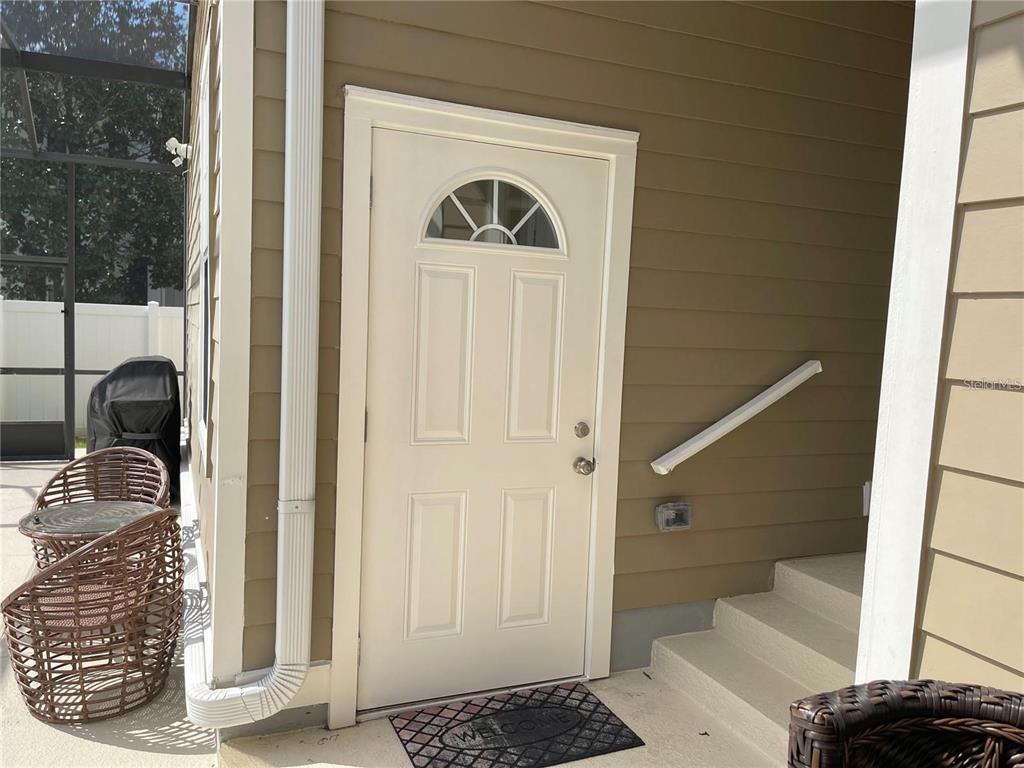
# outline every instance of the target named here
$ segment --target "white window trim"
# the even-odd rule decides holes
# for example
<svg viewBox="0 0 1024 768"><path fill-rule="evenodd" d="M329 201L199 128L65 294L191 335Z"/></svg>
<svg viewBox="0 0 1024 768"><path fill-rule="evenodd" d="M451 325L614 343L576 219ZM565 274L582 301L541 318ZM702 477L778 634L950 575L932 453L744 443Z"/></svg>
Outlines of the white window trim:
<svg viewBox="0 0 1024 768"><path fill-rule="evenodd" d="M971 15L971 0L919 0L916 9L904 154L875 451L856 674L858 683L878 679L905 679L910 675L914 638L940 360L958 188Z"/></svg>
<svg viewBox="0 0 1024 768"><path fill-rule="evenodd" d="M595 424L595 453L607 469L595 475L584 671L587 678L600 678L609 674L617 483L627 289L637 142L637 133L502 112L355 87L345 86L342 251L343 262L336 519L335 540L332 664L328 724L331 729L353 724L357 716L356 704L362 531L367 342L369 303L371 143L373 128L384 127L599 158L608 161L608 214L606 219L603 311L601 324L597 420Z"/></svg>

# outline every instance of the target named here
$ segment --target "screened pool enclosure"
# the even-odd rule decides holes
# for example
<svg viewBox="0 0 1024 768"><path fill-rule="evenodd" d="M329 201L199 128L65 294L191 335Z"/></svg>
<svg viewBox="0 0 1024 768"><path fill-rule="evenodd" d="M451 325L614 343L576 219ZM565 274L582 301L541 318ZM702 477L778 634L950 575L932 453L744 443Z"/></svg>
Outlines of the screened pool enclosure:
<svg viewBox="0 0 1024 768"><path fill-rule="evenodd" d="M3 337L0 352L0 450L3 459L69 459L84 431L84 404L93 382L126 357L161 353L183 366L184 167L176 167L165 143L173 137L187 143L191 5L173 0L121 0L106 2L31 2L18 0L1 5L0 98L0 304Z"/></svg>

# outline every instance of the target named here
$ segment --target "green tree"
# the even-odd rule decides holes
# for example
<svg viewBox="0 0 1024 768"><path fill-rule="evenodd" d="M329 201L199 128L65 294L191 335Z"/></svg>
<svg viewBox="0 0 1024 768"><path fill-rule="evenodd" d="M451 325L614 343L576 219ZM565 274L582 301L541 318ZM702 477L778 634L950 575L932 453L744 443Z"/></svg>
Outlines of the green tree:
<svg viewBox="0 0 1024 768"><path fill-rule="evenodd" d="M184 188L180 174L78 165L76 183L76 300L86 302L144 304L149 286L181 288ZM167 138L182 135L184 96L180 90L41 72L27 72L36 135L42 151L97 155L165 164L169 158L163 146ZM117 2L4 2L2 16L20 49L181 70L184 64L188 6L169 1L126 0ZM64 255L67 241L66 165L5 157L0 164L0 249L5 254ZM4 147L31 148L17 72L7 69L0 74L0 139ZM3 269L3 293L10 297L45 299L53 292L52 271L6 264Z"/></svg>

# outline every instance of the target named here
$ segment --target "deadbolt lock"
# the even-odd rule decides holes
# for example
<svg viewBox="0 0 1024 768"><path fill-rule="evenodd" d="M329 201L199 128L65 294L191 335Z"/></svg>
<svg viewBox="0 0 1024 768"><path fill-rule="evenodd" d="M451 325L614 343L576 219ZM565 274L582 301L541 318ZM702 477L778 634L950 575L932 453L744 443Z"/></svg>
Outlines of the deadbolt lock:
<svg viewBox="0 0 1024 768"><path fill-rule="evenodd" d="M590 432L590 428L588 424L584 421L578 421L574 426L574 433L576 437L580 438L584 438L588 436Z"/></svg>

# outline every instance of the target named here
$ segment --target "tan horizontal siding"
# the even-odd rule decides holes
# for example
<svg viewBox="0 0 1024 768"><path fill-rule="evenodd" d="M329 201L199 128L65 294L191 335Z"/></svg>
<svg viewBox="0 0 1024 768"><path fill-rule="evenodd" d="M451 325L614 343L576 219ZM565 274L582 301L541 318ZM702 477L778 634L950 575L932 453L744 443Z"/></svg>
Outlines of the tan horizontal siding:
<svg viewBox="0 0 1024 768"><path fill-rule="evenodd" d="M721 564L705 567L685 568L620 575L615 578L613 602L615 606L627 606L631 608L649 607L677 603L686 603L770 589L774 564L773 560L754 562Z"/></svg>
<svg viewBox="0 0 1024 768"><path fill-rule="evenodd" d="M806 361L806 352L744 349L669 349L632 347L626 350L625 375L624 380L627 385L656 385L677 387L699 385L736 386L769 386ZM853 387L877 387L881 371L882 359L881 354L824 353L817 356L825 370L804 384L808 388L830 386ZM773 409L758 418L772 418Z"/></svg>
<svg viewBox="0 0 1024 768"><path fill-rule="evenodd" d="M619 499L658 496L681 496L727 492L748 492L847 487L862 483L864 477L870 477L873 456L869 453L804 456L710 457L699 454L678 467L668 476L655 475L648 462L621 461L619 471Z"/></svg>
<svg viewBox="0 0 1024 768"><path fill-rule="evenodd" d="M577 2L571 0L555 4L565 7L637 24L675 31L684 35L725 41L759 50L779 52L798 58L837 64L867 71L887 74L902 79L908 78L910 52L907 40L893 41L839 26L820 24L808 19L790 18L748 5L718 2L698 3L671 3L654 0L639 1L621 0L614 2L595 1Z"/></svg>
<svg viewBox="0 0 1024 768"><path fill-rule="evenodd" d="M971 650L984 657L1016 670L1024 670L1024 601L1024 579L950 557L938 552L931 552L927 570L926 593L922 607L921 629L925 632ZM988 616L993 618L992 623L977 619Z"/></svg>
<svg viewBox="0 0 1024 768"><path fill-rule="evenodd" d="M686 496L695 510L691 530L696 531L776 525L853 518L862 513L862 487L856 487L745 493L731 493ZM651 535L659 533L651 509L664 499L655 497L619 500L616 529L618 537Z"/></svg>
<svg viewBox="0 0 1024 768"><path fill-rule="evenodd" d="M512 111L542 113L553 118L638 130L644 138L640 141L647 150L670 154L680 154L857 179L899 182L900 149L846 143L838 153L834 141L807 136L793 135L751 126L736 126L697 119L645 112L550 97L543 92L526 94L516 91L470 85L429 77L420 72L404 73L347 64L335 64L328 62L325 75L333 82L347 82L390 91L413 93L427 97ZM340 95L329 91L325 94L340 103ZM274 98L283 98L283 94L275 93Z"/></svg>
<svg viewBox="0 0 1024 768"><path fill-rule="evenodd" d="M734 125L752 125L776 131L881 147L900 148L904 120L897 114L729 84L647 70L641 74L624 66L507 44L452 35L399 24L389 24L355 16L328 14L325 38L331 41L326 56L334 62L427 76L458 83L545 94L567 100ZM646 87L635 88L637 78L642 76ZM437 51L447 48L450 55L438 56ZM453 44L458 46L458 55L451 55ZM465 61L474 61L476 66L466 66Z"/></svg>
<svg viewBox="0 0 1024 768"><path fill-rule="evenodd" d="M928 634L923 634L921 645L921 666L926 669L941 670L956 670L957 680L965 682L976 681L1006 690L1017 691L1024 689L1024 674L1010 668L996 664L991 660L949 642Z"/></svg>
<svg viewBox="0 0 1024 768"><path fill-rule="evenodd" d="M708 458L743 458L763 456L797 456L843 454L870 454L874 448L875 426L874 421L816 421L794 422L783 425L754 419L741 433L732 432L703 451ZM692 424L660 423L644 424L629 424L623 431L620 450L620 461L649 461L709 427L709 422Z"/></svg>
<svg viewBox="0 0 1024 768"><path fill-rule="evenodd" d="M968 95L956 238L937 411L935 449L920 591L915 674L1016 689L1024 685L1024 256L1024 155L1024 17L1015 3L975 3Z"/></svg>
<svg viewBox="0 0 1024 768"><path fill-rule="evenodd" d="M937 471L935 515L930 534L930 545L932 549L964 560L986 564L993 568L1024 578L1024 486L990 478L970 475L956 470L941 468Z"/></svg>
<svg viewBox="0 0 1024 768"><path fill-rule="evenodd" d="M680 37L678 33L649 26L633 26L625 36L620 22L566 8L556 9L529 3L475 4L424 4L398 5L374 2L344 2L339 8L347 13L465 37L687 77L746 86L769 91L899 112L905 108L907 81L899 78L881 79L870 73L842 66L828 66L790 56L699 36ZM344 22L335 16L336 25Z"/></svg>
<svg viewBox="0 0 1024 768"><path fill-rule="evenodd" d="M791 279L837 283L888 286L891 260L887 254L849 249L757 240L728 235L716 235L643 229L634 229L631 251L632 266L689 272Z"/></svg>
<svg viewBox="0 0 1024 768"><path fill-rule="evenodd" d="M1024 236L1024 202L990 204L983 207L968 207L962 215L953 288L956 293L981 293L1024 292Z"/></svg>
<svg viewBox="0 0 1024 768"><path fill-rule="evenodd" d="M900 166L912 12L905 7L767 9L736 3L357 3L329 3L326 16L320 387L318 430L318 538L333 524L333 468L319 458L335 453L331 432L337 408L342 86L352 84L492 108L640 131L627 332L619 532L623 539L614 594L616 609L679 602L769 588L772 558L863 547L860 484L869 477ZM279 380L284 121L284 8L279 2L256 5L250 487L249 533L258 549L272 541ZM663 479L646 467L651 452L670 446L730 411L815 355L827 371L688 466ZM247 557L246 667L268 663L272 651L271 578ZM694 533L712 543L698 566L689 561L691 544L670 544L652 532L652 503L677 494L698 501ZM329 621L314 629L314 652L329 647ZM730 528L744 545L730 555Z"/></svg>
<svg viewBox="0 0 1024 768"><path fill-rule="evenodd" d="M651 229L728 235L753 239L835 247L843 247L884 252L893 239L895 220L871 218L851 214L706 196L646 189L638 184L635 195L634 226Z"/></svg>
<svg viewBox="0 0 1024 768"><path fill-rule="evenodd" d="M631 307L698 310L764 314L854 318L884 320L888 299L886 290L879 286L849 285L726 275L697 274L633 267L629 277L629 303Z"/></svg>
<svg viewBox="0 0 1024 768"><path fill-rule="evenodd" d="M1024 0L975 0L972 20L975 27L991 23L1015 14L1024 12Z"/></svg>
<svg viewBox="0 0 1024 768"><path fill-rule="evenodd" d="M247 588L273 590L276 573L277 543L276 531L247 532L246 541L247 555L250 550L254 556L247 568ZM325 529L320 529L314 541L313 566L313 574L329 574L333 572L333 554L334 546L333 537L321 535ZM316 595L313 600L324 600L324 595Z"/></svg>
<svg viewBox="0 0 1024 768"><path fill-rule="evenodd" d="M862 516L852 519L805 522L787 525L772 525L769 532L757 527L751 527L691 532L685 535L657 535L620 538L616 547L616 575L671 570L683 563L693 567L772 560L831 552L856 551L864 549L867 522Z"/></svg>
<svg viewBox="0 0 1024 768"><path fill-rule="evenodd" d="M273 625L275 618L275 595L276 583L273 578L263 580L253 580L248 583L245 598L245 613L251 625ZM313 579L315 599L312 605L312 616L314 620L332 617L332 574L328 573L314 573Z"/></svg>
<svg viewBox="0 0 1024 768"><path fill-rule="evenodd" d="M808 2L801 0L749 0L748 4L772 12L813 20L826 25L849 29L901 42L911 39L913 30L913 10L898 3L879 4L868 0L849 0L840 4L838 8L825 7L826 3Z"/></svg>
<svg viewBox="0 0 1024 768"><path fill-rule="evenodd" d="M947 379L967 380L982 373L990 381L1024 381L1024 302L1018 297L985 298L981 297L955 296L952 303L950 321L952 326L949 350L945 373ZM1024 251L1019 254L1024 261Z"/></svg>
<svg viewBox="0 0 1024 768"><path fill-rule="evenodd" d="M885 323L881 320L816 317L812 315L779 315L682 309L662 309L639 307L632 310L627 317L626 347L656 347L706 349L749 349L820 352L842 352L872 354L881 351Z"/></svg>
<svg viewBox="0 0 1024 768"><path fill-rule="evenodd" d="M639 151L637 159L637 173L649 189L701 194L708 196L803 207L813 209L891 218L896 204L897 188L895 184L766 167L753 164L655 152Z"/></svg>
<svg viewBox="0 0 1024 768"><path fill-rule="evenodd" d="M724 385L719 386L667 387L636 386L624 388L622 416L623 424L662 423L684 424L715 421L763 391L764 387L740 387ZM813 387L809 386L792 392L756 418L765 422L784 422L814 420L874 420L877 416L879 389L869 387Z"/></svg>
<svg viewBox="0 0 1024 768"><path fill-rule="evenodd" d="M959 196L960 203L983 202L1024 197L1024 175L1020 172L1024 164L1024 109L1013 109L1007 112L991 113L972 119L969 124L967 145Z"/></svg>
<svg viewBox="0 0 1024 768"><path fill-rule="evenodd" d="M1024 395L1018 382L1016 392L1011 386L991 389L951 384L943 406L944 410L937 460L942 466L970 471L1024 484ZM987 378L988 374L982 374L979 378ZM997 380L992 377L993 387Z"/></svg>
<svg viewBox="0 0 1024 768"><path fill-rule="evenodd" d="M974 51L975 67L969 106L971 113L1004 107L1013 104L1024 103L1024 67L1020 55L1020 42L1024 37L1024 13L1001 22L979 29L974 35Z"/></svg>
<svg viewBox="0 0 1024 768"><path fill-rule="evenodd" d="M243 631L243 644L245 665L250 669L257 669L258 660L267 660L266 665L273 662L275 651L275 624L265 624L246 625ZM329 659L331 655L332 618L313 618L311 622L311 639L310 648L311 658L316 660Z"/></svg>

